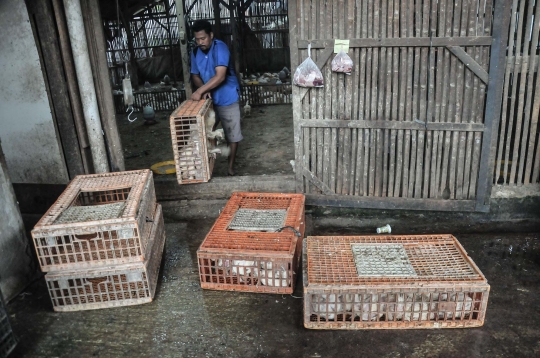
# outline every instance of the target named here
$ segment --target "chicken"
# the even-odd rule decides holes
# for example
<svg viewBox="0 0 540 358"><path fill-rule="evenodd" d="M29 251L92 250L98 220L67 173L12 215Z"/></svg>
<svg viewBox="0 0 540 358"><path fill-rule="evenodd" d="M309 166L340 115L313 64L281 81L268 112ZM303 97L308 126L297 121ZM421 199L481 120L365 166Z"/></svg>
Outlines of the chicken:
<svg viewBox="0 0 540 358"><path fill-rule="evenodd" d="M250 116L251 112L251 106L249 105L249 101L247 101L246 104L243 109L244 109L244 115L247 116L245 117Z"/></svg>

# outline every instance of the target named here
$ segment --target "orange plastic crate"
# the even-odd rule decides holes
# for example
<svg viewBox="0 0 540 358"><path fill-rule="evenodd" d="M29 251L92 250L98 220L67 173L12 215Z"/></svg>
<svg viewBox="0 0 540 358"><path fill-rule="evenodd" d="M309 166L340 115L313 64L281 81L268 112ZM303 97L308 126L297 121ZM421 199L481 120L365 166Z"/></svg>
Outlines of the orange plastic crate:
<svg viewBox="0 0 540 358"><path fill-rule="evenodd" d="M300 262L300 256L305 226L304 200L303 194L239 193L234 193L197 252L201 284L202 288L208 289L270 293L293 293ZM288 227L279 232L274 232L277 227ZM241 215L252 215L251 219Z"/></svg>
<svg viewBox="0 0 540 358"><path fill-rule="evenodd" d="M152 173L148 170L133 171L77 176L35 226L32 232L33 241L42 271L57 271L63 269L74 270L99 266L143 261L156 204L156 199Z"/></svg>
<svg viewBox="0 0 540 358"><path fill-rule="evenodd" d="M188 100L183 102L170 116L170 126L177 179L179 184L185 184L207 182L211 179L215 158L215 154L209 154L207 151L215 146L215 140L211 140L207 138L206 127L206 123L208 116L213 114L212 104L212 100L208 99L206 100L196 101Z"/></svg>
<svg viewBox="0 0 540 358"><path fill-rule="evenodd" d="M389 329L434 328L461 328L483 326L490 287L482 273L467 254L456 238L451 235L422 235L408 236L390 235L382 236L310 237L305 240L303 250L304 314L304 324L306 328L317 329Z"/></svg>
<svg viewBox="0 0 540 358"><path fill-rule="evenodd" d="M152 230L149 234L146 256L148 259L143 262L126 264L81 270L56 272L49 272L45 277L54 310L60 312L97 309L142 304L152 301L156 290L159 272L165 241L164 223L160 204L155 207L155 220L152 224Z"/></svg>

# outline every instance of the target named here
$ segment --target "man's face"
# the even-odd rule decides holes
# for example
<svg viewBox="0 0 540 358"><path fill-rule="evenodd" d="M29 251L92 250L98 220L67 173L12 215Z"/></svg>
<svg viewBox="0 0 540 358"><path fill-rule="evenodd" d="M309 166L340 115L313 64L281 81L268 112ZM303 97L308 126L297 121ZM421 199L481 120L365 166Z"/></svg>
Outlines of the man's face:
<svg viewBox="0 0 540 358"><path fill-rule="evenodd" d="M211 43L213 39L213 33L208 34L203 30L202 30L198 32L195 32L195 38L197 45L201 50L206 51L211 47Z"/></svg>

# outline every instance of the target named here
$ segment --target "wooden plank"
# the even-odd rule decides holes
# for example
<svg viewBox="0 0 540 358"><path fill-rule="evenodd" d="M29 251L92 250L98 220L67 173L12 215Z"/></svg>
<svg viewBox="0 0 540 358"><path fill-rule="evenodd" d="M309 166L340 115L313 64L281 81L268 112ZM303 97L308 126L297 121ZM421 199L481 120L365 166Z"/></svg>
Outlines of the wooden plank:
<svg viewBox="0 0 540 358"><path fill-rule="evenodd" d="M404 120L411 123L413 120L412 112L413 106L412 100L413 96L413 77L414 55L414 49L408 47L407 52L407 63L406 67L407 75L407 82L405 99L406 101L405 108L406 108ZM401 197L408 197L409 189L409 164L411 145L411 130L405 130L404 149L402 156L402 169L403 173L402 178L402 188ZM407 36L414 36L414 0L409 0L409 1L406 7L407 19L406 26L403 33Z"/></svg>
<svg viewBox="0 0 540 358"><path fill-rule="evenodd" d="M394 48L391 55L392 61L392 75L391 106L390 118L387 120L395 121L399 119L398 104L398 95L400 90L399 81L399 56L402 48ZM398 130L389 130L390 141L389 166L388 192L387 196L392 197L394 196L396 173L396 159L397 137ZM392 17L388 20L392 22L392 38L400 37L399 36L400 1L394 0L393 5Z"/></svg>
<svg viewBox="0 0 540 358"><path fill-rule="evenodd" d="M364 139L363 168L362 189L363 195L367 196L371 195L369 191L369 175L371 167L370 164L370 149L372 133L372 129L364 129Z"/></svg>
<svg viewBox="0 0 540 358"><path fill-rule="evenodd" d="M429 57L430 48L422 48L420 51L421 64L418 70L420 71L419 86L419 94L420 98L419 103L419 113L418 118L423 122L428 122L427 113L428 79L428 73L430 65L428 55ZM424 169L424 148L427 131L418 131L416 158L417 158L415 177L414 196L416 198L422 197L422 189ZM422 13L422 29L420 35L423 37L430 37L430 25L429 21L430 17L430 0L428 0L423 2Z"/></svg>
<svg viewBox="0 0 540 358"><path fill-rule="evenodd" d="M509 173L508 168L509 168L508 163L513 159L510 155L511 150L512 146L512 142L509 138L506 143L505 156L504 160L505 164L503 174L506 181L509 175L508 183L515 184L514 176ZM508 132L510 136L512 135L514 128L513 129L514 123L513 117L515 113L515 109L517 102L517 97L516 92L519 85L513 85L510 97L511 104L510 109L510 118L513 120L509 120L508 125ZM527 17L523 16L519 16L517 28L518 29L517 34L515 45L515 54L519 55L521 52L524 23ZM519 8L519 14L524 14L525 1L520 1ZM519 65L517 60L514 65L514 73L517 73ZM514 76L514 83L518 82L516 76Z"/></svg>
<svg viewBox="0 0 540 358"><path fill-rule="evenodd" d="M450 78L451 82L451 89L449 103L449 119L455 122L459 122L460 117L461 101L460 93L462 73L460 70L460 61L454 58L451 58ZM451 147L449 159L448 182L448 187L450 191L450 199L456 199L456 174L458 144L458 132L453 132L451 136ZM462 2L465 0L462 0L454 6L454 19L452 32L454 36L459 36L461 19Z"/></svg>
<svg viewBox="0 0 540 358"><path fill-rule="evenodd" d="M489 91L487 93L487 99L485 117L485 123L486 127L482 144L481 158L478 183L477 199L476 210L485 210L489 204L492 182L491 180L494 166L494 157L495 147L494 143L496 143L501 106L502 84L504 76L504 58L508 35L508 28L510 20L510 5L506 2L497 2L495 10L493 25L493 43L491 51Z"/></svg>
<svg viewBox="0 0 540 358"><path fill-rule="evenodd" d="M352 198L349 196L335 195L331 197L320 195L306 195L306 205L328 206L339 207L359 208L380 209L386 209L393 210L397 209L418 210L453 211L475 211L475 201L471 200L459 200L461 201L449 200L445 201L434 199L421 199L423 200L404 198L386 198L383 200L377 197L363 197L359 199Z"/></svg>
<svg viewBox="0 0 540 358"><path fill-rule="evenodd" d="M465 87L464 98L463 117L462 121L471 122L475 122L475 118L476 110L474 101L476 93L474 85L477 79L471 72L466 70L465 73ZM464 151L465 151L465 159L463 175L463 189L461 194L463 199L468 199L469 195L470 175L473 150L474 142L473 144L474 134L472 133L466 133L466 139ZM466 35L476 35L476 7L472 6L469 7L468 21ZM475 62L477 62L478 52L477 48L470 49L475 57Z"/></svg>
<svg viewBox="0 0 540 358"><path fill-rule="evenodd" d="M464 65L468 68L485 83L487 84L489 80L489 75L480 64L467 53L462 47L458 46L446 46L456 57L462 61Z"/></svg>
<svg viewBox="0 0 540 358"><path fill-rule="evenodd" d="M534 91L535 95L534 99L530 99L528 102L533 101L530 107L532 108L531 113L531 124L529 132L529 140L527 154L527 160L526 164L524 184L536 183L538 180L538 174L534 175L533 163L534 147L536 144L537 148L536 159L535 163L537 168L540 161L540 146L536 140L536 136L532 134L537 132L537 128L540 111L540 81L536 80L536 87ZM535 14L536 24L533 30L533 34L532 44L538 43L538 38L540 31L540 6L537 5ZM533 54L534 58L532 62L531 68L536 68L535 63L539 65L540 61L538 54ZM538 169L535 173L539 173Z"/></svg>
<svg viewBox="0 0 540 358"><path fill-rule="evenodd" d="M457 149L456 172L456 199L463 199L464 169L466 142L466 135L464 132L460 132L456 134L458 140ZM456 103L456 122L460 123L464 120L465 112L465 103L466 99L465 95L465 74L468 72L464 63L462 62L458 62L458 69L457 71L458 75ZM463 1L461 12L461 22L459 32L459 36L466 36L469 22L468 20L469 8L467 1Z"/></svg>
<svg viewBox="0 0 540 358"><path fill-rule="evenodd" d="M525 161L527 154L529 135L532 137L536 136L535 132L530 131L530 116L532 107L530 104L532 96L532 89L534 81L536 62L536 49L539 45L538 40L539 27L538 27L540 12L540 6L536 5L536 14L534 14L535 24L532 24L533 14L533 6L532 1L529 1L529 7L527 13L527 29L533 28L533 37L530 43L532 46L531 56L529 57L529 43L524 48L523 56L532 61L526 61L529 66L529 71L526 75L526 82L520 87L520 97L519 97L521 104L518 110L518 113L524 113L523 124L523 131L521 137L521 147L519 155L519 164L517 181L518 185L524 183L525 165ZM522 80L525 76L525 65L522 66ZM525 100L524 92L527 92L527 96ZM527 91L525 89L525 83L527 84ZM528 179L527 177L525 184L528 184Z"/></svg>
<svg viewBox="0 0 540 358"><path fill-rule="evenodd" d="M33 0L27 3L28 9L30 13L30 18L34 23L37 41L36 43L43 65L45 80L45 84L50 95L51 105L51 111L57 128L63 155L66 162L66 167L70 180L76 176L85 173L77 133L75 126L71 104L67 95L68 91L56 29L56 25L53 20L54 14L52 6L49 2Z"/></svg>
<svg viewBox="0 0 540 358"><path fill-rule="evenodd" d="M481 33L483 35L491 35L492 31L493 11L493 0L486 0ZM487 103L486 98L487 85L481 82L479 84L479 90L480 94L479 99L478 114L477 118L484 121L485 117L484 110ZM491 48L486 46L480 47L481 55L481 63L485 70L489 70ZM478 172L480 169L480 165L482 146L481 142L483 142L485 138L482 136L475 140L475 149L476 151L473 156L473 160L478 157L477 163ZM476 182L471 184L471 190L474 190L474 194L472 197L476 198L478 185L479 175L477 175ZM479 206L479 210L488 210L489 206Z"/></svg>
<svg viewBox="0 0 540 358"><path fill-rule="evenodd" d="M324 183L312 172L306 169L303 170L303 175L315 186L324 194L327 195L334 195L335 193Z"/></svg>
<svg viewBox="0 0 540 358"><path fill-rule="evenodd" d="M331 145L331 128L324 128L324 150L323 173L323 182L329 186L330 186L331 176L331 156L332 152L330 147ZM324 90L325 99L324 118L327 119L332 119L332 102L336 99L331 96L332 92L331 79L332 74L330 66L326 66L324 76L326 82ZM331 2L325 1L325 26L323 30L326 36L332 33L332 7Z"/></svg>
<svg viewBox="0 0 540 358"><path fill-rule="evenodd" d="M337 146L338 134L336 128L331 128L330 157L330 183L329 187L330 187L332 191L336 192L336 181L337 159Z"/></svg>
<svg viewBox="0 0 540 358"><path fill-rule="evenodd" d="M351 38L349 48L365 48L388 47L429 47L431 45L435 47L446 46L461 46L465 47L472 46L489 46L492 42L492 36L458 37L434 37L432 43L429 38L414 37L409 35L409 37L406 36L398 38ZM311 41L312 49L318 49L327 47L330 40L328 39L317 39L319 40ZM306 49L308 45L308 41L304 40L298 40L297 44L299 49ZM372 13L373 11L367 12Z"/></svg>
<svg viewBox="0 0 540 358"><path fill-rule="evenodd" d="M500 134L499 138L495 172L496 173L495 182L500 178L501 168L504 158L503 160L506 136L506 122L509 117L512 118L511 113L509 116L507 109L509 101L515 101L515 97L509 97L510 81L512 70L514 67L516 56L508 56L514 53L514 41L516 28L515 23L517 17L516 15L518 3L518 0L513 0L508 47L511 50L506 57L506 69L504 82L502 107L500 125ZM503 184L507 184L507 179L506 175L502 175ZM511 131L509 131L507 136L511 136Z"/></svg>
<svg viewBox="0 0 540 358"><path fill-rule="evenodd" d="M295 169L296 193L304 193L304 178L302 174L303 169L302 156L302 148L301 141L302 131L301 126L297 124L302 118L302 110L299 86L292 86L292 91L294 134L295 156ZM297 2L296 1L289 3L289 34L292 44L296 43L301 21L299 9L297 7ZM300 62L299 57L299 53L300 52L291 47L291 72L294 73Z"/></svg>
<svg viewBox="0 0 540 358"><path fill-rule="evenodd" d="M344 152L346 149L345 138L345 132L341 127L338 131L337 154L337 162L336 185L336 193L342 194L343 176L343 168L344 164L343 162ZM335 109L336 111L336 119L344 119L344 103L345 99L344 92L344 75L335 73L334 75L336 91L337 105ZM339 0L337 3L337 16L334 16L333 22L337 22L337 38L344 38L344 13L345 11L344 0Z"/></svg>

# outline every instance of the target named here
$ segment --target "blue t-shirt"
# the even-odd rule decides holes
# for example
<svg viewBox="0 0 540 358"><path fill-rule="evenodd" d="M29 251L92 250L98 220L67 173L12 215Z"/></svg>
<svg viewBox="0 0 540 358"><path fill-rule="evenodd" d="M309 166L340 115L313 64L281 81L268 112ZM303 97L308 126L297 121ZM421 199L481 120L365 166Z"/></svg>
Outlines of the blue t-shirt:
<svg viewBox="0 0 540 358"><path fill-rule="evenodd" d="M204 53L201 49L196 50L196 55L191 54L191 74L195 74L199 75L205 84L216 74L215 67L219 66L223 66L227 67L226 79L217 87L211 90L213 103L219 106L226 106L234 103L239 100L239 84L234 69L231 62L231 58L229 50L226 44L220 40L214 39L208 53Z"/></svg>

